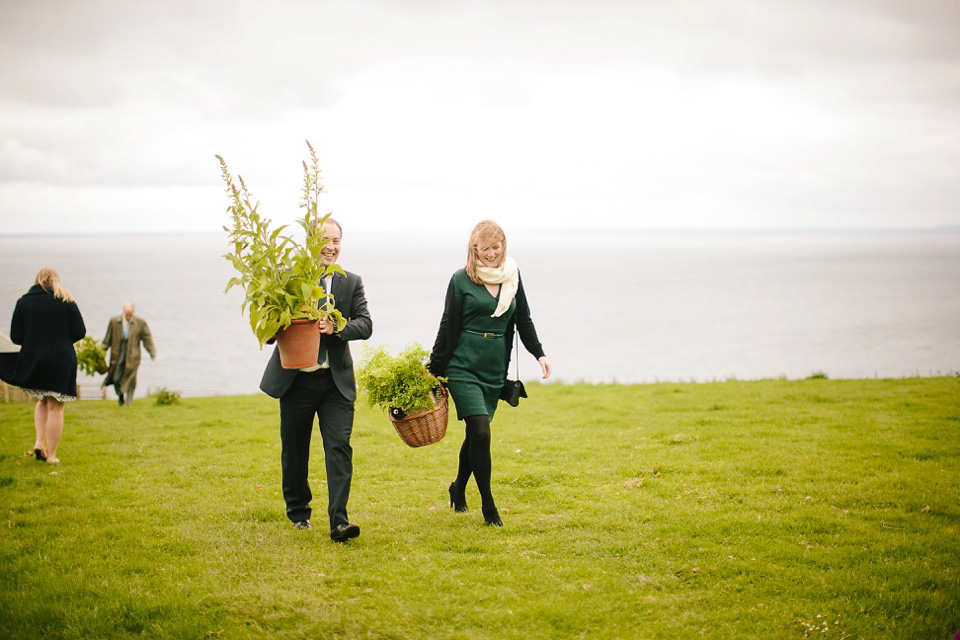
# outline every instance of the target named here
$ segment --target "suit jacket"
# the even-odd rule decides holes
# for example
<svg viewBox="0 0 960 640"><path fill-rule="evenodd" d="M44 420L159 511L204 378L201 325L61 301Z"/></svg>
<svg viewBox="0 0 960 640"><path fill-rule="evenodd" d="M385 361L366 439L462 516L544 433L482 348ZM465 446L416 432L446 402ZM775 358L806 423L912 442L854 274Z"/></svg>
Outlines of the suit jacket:
<svg viewBox="0 0 960 640"><path fill-rule="evenodd" d="M326 346L332 376L339 391L346 399L352 402L356 400L356 386L353 367L353 362L348 343L353 340L367 340L372 334L372 321L368 311L361 276L345 271L346 275L334 274L330 292L334 298L334 306L348 322L341 332L328 335L322 335L320 343ZM261 379L260 389L271 397L279 398L286 393L298 373L297 369L284 369L280 362L279 351L276 346Z"/></svg>
<svg viewBox="0 0 960 640"><path fill-rule="evenodd" d="M29 291L18 300L12 317L10 335L11 342L22 346L19 353L5 353L0 356L0 379L22 388L51 392L76 397L77 360L73 343L83 338L86 330L81 314L75 302L68 302L57 299L39 285L33 285Z"/></svg>

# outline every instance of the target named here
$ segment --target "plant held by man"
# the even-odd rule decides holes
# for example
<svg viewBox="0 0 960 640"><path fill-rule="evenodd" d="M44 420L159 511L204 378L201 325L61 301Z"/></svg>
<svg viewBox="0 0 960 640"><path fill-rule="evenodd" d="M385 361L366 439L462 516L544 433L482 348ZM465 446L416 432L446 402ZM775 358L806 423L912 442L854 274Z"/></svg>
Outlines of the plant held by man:
<svg viewBox="0 0 960 640"><path fill-rule="evenodd" d="M231 204L227 210L233 220L232 228L223 227L229 234L231 251L223 256L234 266L239 275L228 282L225 293L235 286L241 286L245 292L242 311L249 309L250 325L261 347L281 330L290 326L293 319L304 318L316 321L329 317L340 331L347 322L334 307L333 297L324 291L320 283L329 273L344 273L339 265L324 265L321 252L328 241L318 231L331 214L320 216L318 212L318 196L326 191L320 180L321 171L315 151L307 140L312 162L303 161L304 177L303 197L300 206L307 211L298 221L305 234L305 242L301 244L284 233L286 225L270 230L271 221L258 213L259 202L255 203L241 176L235 182L223 158L217 155Z"/></svg>

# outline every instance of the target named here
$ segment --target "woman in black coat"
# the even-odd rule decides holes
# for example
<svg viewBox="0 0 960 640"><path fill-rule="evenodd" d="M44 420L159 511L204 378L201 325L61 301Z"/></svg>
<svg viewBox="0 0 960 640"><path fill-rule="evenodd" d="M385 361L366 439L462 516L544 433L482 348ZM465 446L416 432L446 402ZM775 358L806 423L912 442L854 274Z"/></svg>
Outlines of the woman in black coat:
<svg viewBox="0 0 960 640"><path fill-rule="evenodd" d="M58 273L49 267L38 271L34 286L18 300L12 317L10 336L12 342L21 346L20 353L4 354L0 364L0 378L20 388L37 399L34 416L36 432L34 452L37 459L53 463L60 462L56 455L63 426L64 403L76 399L77 358L73 343L85 337L86 330L81 314L71 294L60 286Z"/></svg>

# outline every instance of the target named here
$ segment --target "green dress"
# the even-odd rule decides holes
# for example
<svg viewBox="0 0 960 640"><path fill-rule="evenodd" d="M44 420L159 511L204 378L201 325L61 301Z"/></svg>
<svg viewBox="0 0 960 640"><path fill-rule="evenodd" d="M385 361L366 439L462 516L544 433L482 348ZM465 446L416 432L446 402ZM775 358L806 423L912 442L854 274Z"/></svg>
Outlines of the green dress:
<svg viewBox="0 0 960 640"><path fill-rule="evenodd" d="M483 284L476 284L471 281L464 269L454 275L454 287L461 302L462 326L456 346L445 371L448 381L447 386L456 406L458 420L473 415L487 414L492 422L506 374L506 352L504 340L504 333L516 309L516 298L512 301L508 310L498 317L491 317L499 301L499 290L496 297L492 296Z"/></svg>

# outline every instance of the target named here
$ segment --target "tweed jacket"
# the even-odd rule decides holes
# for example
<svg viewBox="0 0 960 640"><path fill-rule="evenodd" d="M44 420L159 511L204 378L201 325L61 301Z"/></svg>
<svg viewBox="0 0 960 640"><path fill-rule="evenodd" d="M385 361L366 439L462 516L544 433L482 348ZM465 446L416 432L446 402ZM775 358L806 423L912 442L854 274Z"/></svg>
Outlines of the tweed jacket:
<svg viewBox="0 0 960 640"><path fill-rule="evenodd" d="M120 357L123 334L123 316L119 315L114 317L109 321L105 336L101 343L102 347L110 349L110 371L103 385L119 384L124 393L131 380L135 381L136 373L141 361L141 344L154 359L156 352L151 332L145 320L135 315L130 320L123 375L120 380L116 380L114 374L115 368Z"/></svg>

